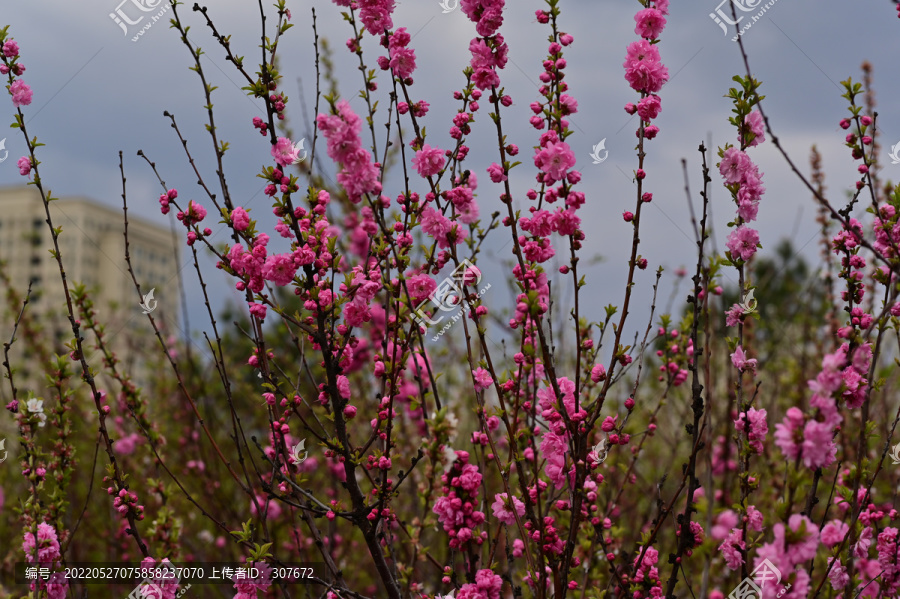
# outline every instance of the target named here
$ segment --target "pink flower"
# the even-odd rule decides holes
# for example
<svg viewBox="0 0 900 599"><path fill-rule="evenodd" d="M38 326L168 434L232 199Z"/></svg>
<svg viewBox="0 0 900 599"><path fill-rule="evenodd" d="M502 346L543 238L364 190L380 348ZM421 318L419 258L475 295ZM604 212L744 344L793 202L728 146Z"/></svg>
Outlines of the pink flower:
<svg viewBox="0 0 900 599"><path fill-rule="evenodd" d="M267 258L262 269L262 274L263 278L272 282L278 286L286 286L290 284L296 274L297 266L294 262L291 254L273 254Z"/></svg>
<svg viewBox="0 0 900 599"><path fill-rule="evenodd" d="M249 225L249 217L246 211L242 207L236 207L233 211L231 216L234 229L238 231L243 231L247 229Z"/></svg>
<svg viewBox="0 0 900 599"><path fill-rule="evenodd" d="M738 570L744 561L741 550L746 548L746 544L743 540L743 531L739 528L734 528L722 544L718 548L722 555L728 568L732 570Z"/></svg>
<svg viewBox="0 0 900 599"><path fill-rule="evenodd" d="M646 39L657 39L666 25L666 20L661 11L651 8L645 8L637 13L634 18L636 23L635 32L638 35Z"/></svg>
<svg viewBox="0 0 900 599"><path fill-rule="evenodd" d="M744 431L748 423L744 420L749 421L749 431L748 436L749 444L752 450L759 454L763 454L763 442L768 432L768 428L766 418L767 414L765 409L750 408L746 414L742 411L734 422L736 430Z"/></svg>
<svg viewBox="0 0 900 599"><path fill-rule="evenodd" d="M622 65L625 69L625 78L635 91L657 93L668 80L669 75L667 67L661 63L658 49L644 40L640 40L629 45L625 61Z"/></svg>
<svg viewBox="0 0 900 599"><path fill-rule="evenodd" d="M429 276L425 274L421 274L410 278L406 282L409 293L411 297L417 300L429 297L433 293L437 286L437 283Z"/></svg>
<svg viewBox="0 0 900 599"><path fill-rule="evenodd" d="M574 153L566 142L561 141L559 142L549 142L542 148L536 151L534 159L535 166L558 182L565 179L566 172L575 165L576 161Z"/></svg>
<svg viewBox="0 0 900 599"><path fill-rule="evenodd" d="M873 538L873 530L871 526L866 526L860 535L857 542L853 547L853 553L858 558L868 558L868 550L871 545Z"/></svg>
<svg viewBox="0 0 900 599"><path fill-rule="evenodd" d="M833 520L822 528L821 535L821 539L822 543L829 547L833 547L841 543L849 530L849 525L846 523L839 520Z"/></svg>
<svg viewBox="0 0 900 599"><path fill-rule="evenodd" d="M749 147L755 146L765 141L764 132L764 122L761 114L758 110L754 110L745 117L744 124L748 132L754 136L753 140L748 142Z"/></svg>
<svg viewBox="0 0 900 599"><path fill-rule="evenodd" d="M764 518L763 514L752 505L747 508L748 525L751 529L758 532L763 531Z"/></svg>
<svg viewBox="0 0 900 599"><path fill-rule="evenodd" d="M756 565L767 559L788 570L815 557L819 536L819 531L815 524L807 517L800 514L792 514L788 521L789 535L784 524L779 522L773 526L774 541L759 548L757 552Z"/></svg>
<svg viewBox="0 0 900 599"><path fill-rule="evenodd" d="M739 519L736 513L729 508L718 515L710 532L711 537L716 540L723 540L729 536L731 530L737 526Z"/></svg>
<svg viewBox="0 0 900 599"><path fill-rule="evenodd" d="M525 510L525 504L513 495L510 499L506 493L499 493L495 495L495 501L492 506L493 513L499 520L509 526L514 525L516 520L515 515L516 513L520 517L524 516ZM511 506L515 510L515 514L512 512Z"/></svg>
<svg viewBox="0 0 900 599"><path fill-rule="evenodd" d="M744 225L740 225L732 231L728 238L726 245L730 252L733 260L738 260L747 261L756 253L759 240L759 235L756 230Z"/></svg>
<svg viewBox="0 0 900 599"><path fill-rule="evenodd" d="M650 121L656 118L661 110L661 101L659 96L654 94L641 99L637 106L637 112L643 121Z"/></svg>
<svg viewBox="0 0 900 599"><path fill-rule="evenodd" d="M13 82L9 88L9 93L11 94L14 107L18 107L31 104L33 93L30 87L23 81L20 79Z"/></svg>
<svg viewBox="0 0 900 599"><path fill-rule="evenodd" d="M461 243L466 237L466 230L446 217L437 210L429 206L423 210L420 219L423 231L437 241L440 248L445 249L450 247L450 239L451 233L455 231L455 235L453 239L454 244Z"/></svg>
<svg viewBox="0 0 900 599"><path fill-rule="evenodd" d="M188 204L187 210L183 212L178 213L177 218L183 223L185 227L189 227L194 224L202 222L205 218L207 214L207 210L202 205L198 204L191 200Z"/></svg>
<svg viewBox="0 0 900 599"><path fill-rule="evenodd" d="M837 448L833 440L833 425L812 420L806 423L803 432L802 452L803 462L809 469L825 468L831 465L835 459Z"/></svg>
<svg viewBox="0 0 900 599"><path fill-rule="evenodd" d="M474 379L474 387L477 392L482 391L490 387L494 382L490 374L486 369L480 367L472 371Z"/></svg>
<svg viewBox="0 0 900 599"><path fill-rule="evenodd" d="M487 172L489 173L491 180L495 183L499 183L507 180L507 176L505 175L504 170L502 166L496 163L493 163L488 167Z"/></svg>
<svg viewBox="0 0 900 599"><path fill-rule="evenodd" d="M410 37L405 28L399 28L394 33L389 40L390 66L394 75L403 79L410 78L416 67L416 59L414 50L407 47L410 41Z"/></svg>
<svg viewBox="0 0 900 599"><path fill-rule="evenodd" d="M726 325L729 327L737 326L741 322L744 311L744 308L739 304L734 304L726 313Z"/></svg>
<svg viewBox="0 0 900 599"><path fill-rule="evenodd" d="M32 162L30 157L24 156L17 160L17 165L22 176L29 176L32 169Z"/></svg>
<svg viewBox="0 0 900 599"><path fill-rule="evenodd" d="M2 47L2 51L3 55L9 58L13 58L19 55L20 50L18 45L15 41L10 39L4 43Z"/></svg>
<svg viewBox="0 0 900 599"><path fill-rule="evenodd" d="M752 170L753 164L748 155L735 147L731 147L725 150L722 160L719 164L719 170L721 175L728 184L738 183Z"/></svg>
<svg viewBox="0 0 900 599"><path fill-rule="evenodd" d="M380 181L377 163L371 163L371 154L363 148L359 135L362 124L360 117L353 112L348 102L342 99L335 106L337 114L333 115L320 114L317 118L317 125L327 140L327 153L332 160L341 164L342 168L338 174L338 181L347 191L350 200L354 203L359 203L364 193L380 193L382 188Z"/></svg>
<svg viewBox="0 0 900 599"><path fill-rule="evenodd" d="M45 588L48 599L66 599L68 592L68 581L64 572L57 572L50 575Z"/></svg>
<svg viewBox="0 0 900 599"><path fill-rule="evenodd" d="M60 558L60 548L56 531L51 525L41 522L37 528L37 542L30 527L24 535L22 548L26 556L28 562L38 562L42 564L54 562ZM38 552L35 557L35 550Z"/></svg>
<svg viewBox="0 0 900 599"><path fill-rule="evenodd" d="M248 562L244 567L252 567L256 569L257 577L251 579L238 577L237 575L231 577L231 580L235 581L233 586L238 592L234 597L242 599L241 595L249 598L254 599L258 596L257 592L261 590L264 595L271 585L272 578L271 574L273 569L264 562Z"/></svg>
<svg viewBox="0 0 900 599"><path fill-rule="evenodd" d="M395 0L359 0L357 4L359 8L359 17L368 32L373 35L380 35L393 27L393 23L391 15L395 7Z"/></svg>
<svg viewBox="0 0 900 599"><path fill-rule="evenodd" d="M488 569L484 569L477 572L475 576L475 583L469 583L462 586L456 596L456 599L500 599L500 594L503 583L503 579Z"/></svg>
<svg viewBox="0 0 900 599"><path fill-rule="evenodd" d="M565 439L547 430L543 436L540 448L542 454L546 461L545 468L545 473L554 484L557 489L563 488L567 481L567 476L565 471L566 459L565 454L568 449Z"/></svg>
<svg viewBox="0 0 900 599"><path fill-rule="evenodd" d="M438 148L433 148L429 145L425 144L422 149L418 151L412 162L416 168L418 173L424 178L436 175L442 170L446 162L444 152Z"/></svg>
<svg viewBox="0 0 900 599"><path fill-rule="evenodd" d="M338 375L337 380L337 388L340 396L344 399L351 399L351 390L349 380L345 375Z"/></svg>
<svg viewBox="0 0 900 599"><path fill-rule="evenodd" d="M830 583L833 589L840 590L846 587L850 580L849 574L847 572L847 568L841 565L840 559L837 559L835 563L831 568L828 575ZM828 560L828 565L837 558L829 557Z"/></svg>
<svg viewBox="0 0 900 599"><path fill-rule="evenodd" d="M267 307L265 305L254 303L248 303L250 313L261 321L265 319L267 311Z"/></svg>
<svg viewBox="0 0 900 599"><path fill-rule="evenodd" d="M274 159L280 166L285 167L294 164L299 161L299 151L292 143L289 139L283 137L279 137L275 145L272 145L271 154Z"/></svg>
<svg viewBox="0 0 900 599"><path fill-rule="evenodd" d="M732 364L741 372L748 371L754 373L757 366L757 359L746 359L744 351L741 345L738 345L735 350L731 355Z"/></svg>
<svg viewBox="0 0 900 599"><path fill-rule="evenodd" d="M802 411L795 407L789 408L783 421L776 425L775 440L775 444L780 448L786 459L791 460L796 460L801 451L801 444L800 430L805 420Z"/></svg>

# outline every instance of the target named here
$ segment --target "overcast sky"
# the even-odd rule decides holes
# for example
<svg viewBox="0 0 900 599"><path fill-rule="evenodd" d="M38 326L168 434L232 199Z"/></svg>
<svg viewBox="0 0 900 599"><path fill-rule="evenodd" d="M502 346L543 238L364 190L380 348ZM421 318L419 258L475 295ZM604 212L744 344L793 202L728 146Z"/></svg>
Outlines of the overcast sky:
<svg viewBox="0 0 900 599"><path fill-rule="evenodd" d="M180 200L197 199L210 208L162 111L174 113L207 182L216 182L200 84L186 49L166 21L154 24L137 42L130 41L139 26L130 27L127 37L110 17L120 0L33 3L5 1L0 19L20 45L35 100L25 111L29 132L47 145L39 153L44 180L57 196L84 195L113 206L121 205L117 151L125 151L131 210L168 227L158 208L159 186L149 168L134 154L140 148L156 162L168 186L179 188ZM900 24L890 0L778 0L744 36L755 76L763 81L764 106L779 137L796 162L807 172L810 145L817 144L824 158L830 198L838 203L857 175L837 122L847 114L839 82L850 76L860 80L860 63L866 59L874 65L885 178L899 178L900 165L891 165L886 152L900 140L900 120L894 99L900 94L896 63ZM569 91L580 103L569 141L576 153L588 202L580 213L588 236L582 258L604 257L588 269L586 295L597 319L602 305L621 302L631 231L620 215L634 206L635 126L622 107L637 98L622 76L625 47L636 39L633 17L640 3L626 0L562 0L561 28L576 38L567 50ZM713 148L735 140L726 93L735 74L744 74L737 45L709 18L719 0L674 0L659 49L671 76L661 94L660 136L647 144L647 187L655 196L643 219L641 252L651 265L638 279L637 314L645 314L655 267L665 266L670 285L674 269L695 261L680 161L689 160L692 192L700 190L698 143L711 139ZM460 86L475 26L457 9L444 15L438 0L399 1L393 23L408 28L419 64L411 96L431 102L432 110L424 121L431 145L449 146L449 117L457 110L450 94ZM231 195L260 218L271 212L256 173L270 161L268 141L252 129L251 119L264 114L261 104L240 91L241 79L187 2L178 12L192 25L191 38L205 49L205 73L218 88L214 95L220 138L232 144L225 161ZM285 92L292 98L287 113L301 135L312 119L314 72L310 7L316 7L319 33L333 43L341 93L361 113L359 72L344 43L351 33L338 8L326 0L288 0L295 26L280 43ZM536 22L533 11L546 5L535 0L508 0L502 32L510 45L510 64L500 76L516 104L504 116L509 140L523 148L524 163L512 178L519 206L535 172L530 159L538 136L528 123L549 30ZM758 224L765 249L790 236L805 256L817 255L815 205L770 143L750 151L763 173L766 192L760 207ZM218 30L231 35L235 53L247 57L248 67L259 54L258 6L256 0L216 0L206 4ZM496 157L493 128L484 109L470 141L469 167L479 174L479 202L483 216L499 208L499 186L492 185L484 170ZM725 226L735 211L715 174L712 191L717 248L724 248ZM26 152L19 132L11 129L5 142L11 157L0 165L0 186L21 183L14 160ZM221 274L210 267L208 276L218 308L235 295ZM511 257L505 231L497 231L490 250L497 260ZM204 318L195 284L187 288L193 328ZM610 157L601 164L591 164L590 147L605 138ZM0 110L0 119L11 123L12 106L8 98ZM369 37L367 64L375 68L376 48ZM299 101L297 78L303 78L306 116ZM497 301L506 299L503 285L494 285ZM132 16L138 14L129 0L121 9ZM155 292L162 303L175 287ZM379 71L380 92L388 88L386 76ZM385 192L395 198L399 188L388 184ZM629 323L634 330L645 325L636 318Z"/></svg>

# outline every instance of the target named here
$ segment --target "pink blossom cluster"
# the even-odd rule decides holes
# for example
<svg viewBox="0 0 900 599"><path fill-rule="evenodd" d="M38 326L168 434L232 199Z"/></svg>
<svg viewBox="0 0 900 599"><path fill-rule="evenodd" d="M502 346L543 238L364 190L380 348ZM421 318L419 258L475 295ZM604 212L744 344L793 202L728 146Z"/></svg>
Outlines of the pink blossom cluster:
<svg viewBox="0 0 900 599"><path fill-rule="evenodd" d="M413 165L421 177L426 178L434 176L440 173L443 169L446 162L444 155L446 153L437 147L433 148L428 144L424 144L422 148L418 150L412 161Z"/></svg>
<svg viewBox="0 0 900 599"><path fill-rule="evenodd" d="M135 492L122 489L116 492L115 487L111 486L107 488L107 494L114 496L113 504L114 508L123 516L130 513L138 520L144 520L144 506L138 503L138 497Z"/></svg>
<svg viewBox="0 0 900 599"><path fill-rule="evenodd" d="M810 406L816 409L817 418L808 418L796 407L789 408L782 423L776 425L775 442L787 459L794 460L801 458L806 467L812 469L827 467L834 462L837 448L833 440L835 430L843 420L837 406L837 399L844 398L850 409L860 407L865 400L868 381L863 377L867 375L872 356L871 346L867 344L856 348L850 358L850 345L845 343L835 352L824 357L822 363L822 369L815 379L807 382L813 394L810 400Z"/></svg>
<svg viewBox="0 0 900 599"><path fill-rule="evenodd" d="M746 544L743 538L743 530L739 525L739 515L729 509L722 512L718 515L711 531L711 538L723 541L718 548L724 559L728 568L737 571L744 562L742 551L746 549ZM764 518L762 513L755 506L751 505L747 507L745 519L749 530L759 532L763 531Z"/></svg>
<svg viewBox="0 0 900 599"><path fill-rule="evenodd" d="M476 23L476 30L479 35L483 37L489 37L495 34L503 22L502 12L505 4L505 0L461 0L461 10L468 16L471 21Z"/></svg>
<svg viewBox="0 0 900 599"><path fill-rule="evenodd" d="M164 215L169 213L170 209L170 205L173 200L177 199L178 193L176 189L170 189L165 193L160 195L159 202L161 207L161 211Z"/></svg>
<svg viewBox="0 0 900 599"><path fill-rule="evenodd" d="M538 130L543 130L532 161L538 170L535 178L539 189L528 189L526 197L539 205L528 207L532 217L520 217L519 226L531 236L522 235L517 239L527 262L541 264L557 255L550 239L551 232L569 237L573 249L579 249L585 234L580 230L581 219L575 213L585 203L585 194L572 188L581 181L582 174L575 169L576 159L573 150L565 140L569 130L569 116L578 112L578 101L568 93L570 87L564 79L567 63L562 50L574 42L573 36L556 30L555 26L543 65L544 69L540 76L541 84L539 90L542 100L531 103L531 124ZM514 271L524 289L543 288L543 273ZM506 181L505 171L498 163L488 169L493 181ZM541 207L544 201L552 205L560 199L565 200L565 206L552 213ZM529 311L519 302L516 321L521 323ZM549 22L549 15L538 10L538 22ZM510 227L515 222L507 216L502 223ZM539 304L544 303L543 292L539 296ZM568 273L568 266L563 266L561 272Z"/></svg>
<svg viewBox="0 0 900 599"><path fill-rule="evenodd" d="M885 204L879 207L878 215L873 220L873 226L875 233L875 239L873 243L873 248L883 256L890 259L896 257L898 248L900 243L900 221L897 210L890 204Z"/></svg>
<svg viewBox="0 0 900 599"><path fill-rule="evenodd" d="M270 152L273 159L282 167L286 167L296 163L300 157L298 148L288 139L284 137L278 137Z"/></svg>
<svg viewBox="0 0 900 599"><path fill-rule="evenodd" d="M748 431L747 438L751 450L758 454L762 454L764 449L763 443L768 431L767 418L767 413L765 409L749 408L748 412L741 412L734 421L735 429L739 431Z"/></svg>
<svg viewBox="0 0 900 599"><path fill-rule="evenodd" d="M792 514L788 520L787 526L779 521L773 526L774 538L773 542L762 545L757 551L754 566L758 567L766 558L784 574L793 572L793 581L789 590L780 595L783 599L799 599L808 597L810 579L804 564L815 557L819 542L819 529L808 517L800 514ZM787 580L783 577L781 582L772 590L776 595L785 590Z"/></svg>
<svg viewBox="0 0 900 599"><path fill-rule="evenodd" d="M689 372L688 368L693 364L694 349L691 337L687 335L681 335L680 331L673 328L669 333L661 326L658 330L658 335L664 345L662 349L658 349L656 353L658 357L662 358L662 363L659 367L660 374L658 380L663 381L668 378L675 387L682 385L687 379Z"/></svg>
<svg viewBox="0 0 900 599"><path fill-rule="evenodd" d="M719 166L720 173L726 182L726 186L733 192L738 208L738 225L730 234L726 244L734 262L746 262L756 253L759 242L759 233L743 223L755 221L758 213L758 203L765 190L762 184L762 176L757 167L745 152L735 147L730 147L725 150Z"/></svg>
<svg viewBox="0 0 900 599"><path fill-rule="evenodd" d="M21 76L26 70L25 66L18 61L20 49L16 41L11 39L6 40L0 39L0 58L2 62L0 66L0 74L7 75L11 73L16 77ZM13 106L17 108L31 104L33 97L32 88L21 79L15 79L7 88L9 93L12 98ZM34 166L31 156L22 156L16 162L21 176L29 176Z"/></svg>
<svg viewBox="0 0 900 599"><path fill-rule="evenodd" d="M346 7L353 7L359 9L359 17L365 28L371 35L378 35L382 34L393 27L392 14L395 8L395 0L332 0L337 6Z"/></svg>
<svg viewBox="0 0 900 599"><path fill-rule="evenodd" d="M501 576L497 575L490 569L482 569L475 573L475 582L464 584L456 595L456 599L500 599L503 580Z"/></svg>
<svg viewBox="0 0 900 599"><path fill-rule="evenodd" d="M389 51L389 58L382 56L378 58L378 63L382 70L391 70L394 76L406 81L408 86L411 82L411 77L416 68L416 60L415 51L409 45L411 38L405 27L397 29L391 36L382 35L382 45L387 47Z"/></svg>
<svg viewBox="0 0 900 599"><path fill-rule="evenodd" d="M664 596L662 585L657 566L659 557L658 552L654 547L648 546L645 551L641 548L638 549L639 553L634 559L635 572L634 577L634 582L641 583L649 587L649 597L656 599L660 599Z"/></svg>
<svg viewBox="0 0 900 599"><path fill-rule="evenodd" d="M477 188L477 177L474 172L470 172L464 182L460 175L455 180L456 186L443 194L444 198L452 203L454 210L458 216L459 221L465 224L473 224L478 221L480 211L474 193Z"/></svg>
<svg viewBox="0 0 900 599"><path fill-rule="evenodd" d="M233 586L238 592L235 594L233 599L255 599L259 596L258 592L265 594L271 585L272 581L272 568L265 562L248 562L245 567L248 568L255 568L258 572L258 576L252 579L240 578L235 574L232 578L235 582Z"/></svg>
<svg viewBox="0 0 900 599"><path fill-rule="evenodd" d="M469 463L469 453L465 451L456 451L454 460L448 471L441 477L444 495L438 498L433 508L433 512L438 515L438 520L450 537L449 546L453 549L464 550L472 543L479 546L487 540L487 531L478 533L475 529L485 522L485 514L477 509L477 498L482 478L477 466Z"/></svg>
<svg viewBox="0 0 900 599"><path fill-rule="evenodd" d="M178 578L162 575L149 579L149 584L140 585L141 591L144 596L155 599L175 599L178 595L178 590L179 582ZM159 562L153 558L148 556L141 561L141 568L153 571L159 571L161 575L164 572L175 572L173 565L167 557Z"/></svg>
<svg viewBox="0 0 900 599"><path fill-rule="evenodd" d="M508 526L514 526L516 523L516 516L522 518L525 513L525 504L515 496L511 496L506 493L499 493L495 495L495 500L492 506L493 513L496 518Z"/></svg>
<svg viewBox="0 0 900 599"><path fill-rule="evenodd" d="M26 528L22 546L27 562L51 568L59 563L61 559L60 546L56 531L51 525L42 522L37 525L37 534L36 538L32 531ZM41 591L41 597L45 592L48 599L65 599L68 594L68 582L64 573L55 573L46 581L42 580L37 583L31 583L30 588L32 592Z"/></svg>
<svg viewBox="0 0 900 599"><path fill-rule="evenodd" d="M448 248L452 245L457 245L463 242L468 235L466 229L456 222L445 216L441 211L430 206L425 206L420 214L419 221L423 231L437 242L439 247L444 249Z"/></svg>
<svg viewBox="0 0 900 599"><path fill-rule="evenodd" d="M669 75L667 67L661 61L657 46L643 39L631 43L627 49L626 58L623 64L625 71L625 77L631 87L636 91L648 94L659 92L663 85L668 81Z"/></svg>
<svg viewBox="0 0 900 599"><path fill-rule="evenodd" d="M471 39L469 49L471 54L472 82L481 90L486 90L500 85L500 79L496 69L503 69L506 65L508 58L508 47L502 35L497 32L503 21L502 13L506 0L462 0L461 5L462 10L476 26L476 31L480 37Z"/></svg>
<svg viewBox="0 0 900 599"><path fill-rule="evenodd" d="M340 163L342 168L337 176L339 182L346 190L351 201L357 203L361 201L363 193L380 193L382 188L379 178L380 164L372 162L370 152L363 148L359 135L361 128L361 118L353 112L347 101L342 99L335 104L336 114L330 115L320 114L317 118L317 126L327 140L327 154L336 162Z"/></svg>
<svg viewBox="0 0 900 599"><path fill-rule="evenodd" d="M624 66L626 70L626 79L634 90L642 92L643 97L636 105L632 103L626 104L625 109L629 114L638 114L641 120L641 127L635 132L639 138L654 139L659 132L659 128L650 122L658 117L661 107L661 98L656 94L668 79L668 70L660 61L658 50L652 41L658 39L667 23L664 15L668 14L667 0L640 10L634 17L636 24L635 33L645 39L632 43L628 48Z"/></svg>
<svg viewBox="0 0 900 599"><path fill-rule="evenodd" d="M20 48L15 40L10 39L3 42L0 46L0 57L3 63L0 67L0 74L7 75L11 73L17 77L22 75L26 69L24 65L16 60L19 58ZM14 107L18 107L31 104L33 95L30 87L22 79L15 79L8 88L8 91L12 97Z"/></svg>
<svg viewBox="0 0 900 599"><path fill-rule="evenodd" d="M900 586L900 544L898 540L899 533L897 527L885 527L877 537L876 548L878 555L877 562L882 572L880 582L886 596L896 596Z"/></svg>

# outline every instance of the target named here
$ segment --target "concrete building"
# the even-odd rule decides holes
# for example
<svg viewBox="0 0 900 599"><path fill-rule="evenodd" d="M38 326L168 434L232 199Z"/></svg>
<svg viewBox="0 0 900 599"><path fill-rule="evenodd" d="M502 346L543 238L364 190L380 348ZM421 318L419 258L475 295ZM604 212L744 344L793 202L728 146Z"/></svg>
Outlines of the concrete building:
<svg viewBox="0 0 900 599"><path fill-rule="evenodd" d="M99 321L105 325L110 343L123 361L131 362L129 339L140 337L146 347L146 337L136 333L150 330L139 296L128 272L125 256L124 223L122 209L117 210L83 197L64 197L50 204L54 227L62 227L59 244L70 287L76 282L83 283L92 295ZM41 326L52 328L58 341L67 341L72 338L56 259L50 253L52 241L39 191L33 186L0 187L0 257L11 285L23 297L30 281L33 285L33 296L28 309L31 316L38 316ZM129 210L129 243L132 265L143 294L155 289L154 300L147 302L158 322L170 333L177 334L180 298L177 274L182 265L177 254L184 240L175 240L171 229L137 218ZM5 284L0 280L0 313L5 313L0 330L4 336L11 333L10 308L7 304ZM93 347L93 340L89 335L87 340Z"/></svg>

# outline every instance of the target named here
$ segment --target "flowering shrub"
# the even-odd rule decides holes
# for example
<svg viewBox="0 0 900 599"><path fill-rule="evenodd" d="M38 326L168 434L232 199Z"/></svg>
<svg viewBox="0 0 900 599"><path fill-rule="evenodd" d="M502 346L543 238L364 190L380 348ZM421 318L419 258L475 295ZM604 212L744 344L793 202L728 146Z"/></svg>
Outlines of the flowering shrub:
<svg viewBox="0 0 900 599"><path fill-rule="evenodd" d="M234 598L289 596L289 587L272 574L282 564L316 562L315 595L329 599L406 598L723 597L763 568L777 568L760 597L892 596L900 587L897 511L886 460L900 413L891 400L898 381L890 343L899 331L900 190L877 181L876 117L860 83L844 82L850 117L839 121L859 177L846 205L835 208L825 195L817 152L807 181L772 133L750 64L729 92L737 143L698 151L704 189L690 203L698 256L687 301L673 314L656 314L657 285L640 285L637 277L654 259L640 254L641 223L659 182L647 164L670 76L659 43L667 24L669 0L643 0L634 18L636 39L624 49L623 77L635 96L623 108L637 119L632 202L619 208L632 237L622 301L597 322L586 316L579 263L587 233L578 212L593 199L576 167L569 119L580 107L566 79L568 47L575 43L558 0L534 13L549 35L536 97L513 99L502 87L510 49L503 35L505 0L461 0L472 34L452 116L434 114L415 81L418 62L410 33L395 25L394 0L334 0L352 33L345 47L360 60L362 115L340 96L319 94L309 162L283 131L288 100L276 63L277 41L293 27L285 0L275 2L258 72L246 67L204 9L195 9L264 112L245 124L263 134L260 171L277 223L270 232L228 190L222 160L227 148L217 128L199 49L187 34L184 9L172 3L172 23L203 82L218 182L197 174L204 199L189 199L161 183L160 211L177 215L209 315L207 363L173 338L161 318L146 312L154 354L141 357L154 377L142 389L111 347L89 291L66 277L39 154L23 113L33 100L18 43L2 28L2 74L29 152L16 163L42 196L65 302L66 342L55 346L28 307L27 294L4 280L8 318L4 320L4 402L19 435L14 475L0 495L1 572L7 575L15 562L60 565L114 557L146 565L230 560L259 567L259 577L231 580ZM824 281L803 292L784 287L754 228L766 190L753 153L760 144L773 144L820 205ZM513 304L491 303L480 291L479 250L489 234L509 240ZM207 250L244 300L240 312L214 316L197 256ZM708 240L711 186L723 185L735 208L723 255L715 255ZM19 589L30 597L67 597L82 585L55 574ZM491 164L471 164L467 142L475 126L487 129L499 140ZM425 344L451 310L463 348ZM48 383L18 382L16 362L38 364ZM509 180L514 168L534 176L523 198L514 193ZM513 102L529 102L529 127L508 117ZM232 237L226 244L212 239L216 213ZM634 305L651 306L651 323L634 323ZM425 120L446 130L448 140L426 136ZM390 143L379 145L376 127L385 114ZM389 167L403 174L399 187L384 187ZM157 591L169 598L185 587L169 580ZM737 273L736 288L723 289L726 273ZM330 162L317 160L320 133ZM804 305L802 315L783 312L789 303ZM129 194L121 161L125 215Z"/></svg>

